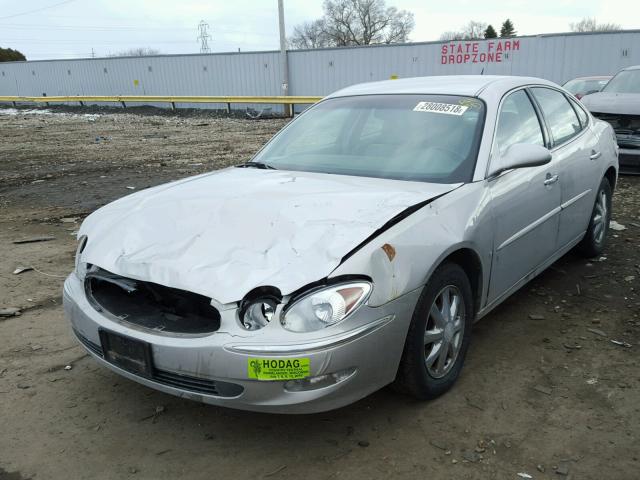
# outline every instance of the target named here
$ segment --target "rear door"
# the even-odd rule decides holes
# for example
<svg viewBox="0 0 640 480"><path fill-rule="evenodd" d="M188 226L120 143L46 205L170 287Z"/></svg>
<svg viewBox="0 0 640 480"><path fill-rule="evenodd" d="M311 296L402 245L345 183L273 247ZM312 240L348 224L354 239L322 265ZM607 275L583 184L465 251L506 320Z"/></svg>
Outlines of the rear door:
<svg viewBox="0 0 640 480"><path fill-rule="evenodd" d="M560 185L562 193L558 243L558 248L562 248L582 236L587 227L593 205L596 185L598 181L601 152L597 149L597 138L589 134L588 123L588 115L574 102L566 97L564 93L554 89L545 87L533 87L531 91L543 114L551 139L553 160L557 165Z"/></svg>
<svg viewBox="0 0 640 480"><path fill-rule="evenodd" d="M489 181L492 210L495 220L494 242L491 277L488 301L492 302L501 296L556 252L561 198L557 161L537 167L521 168L508 171ZM492 160L504 154L511 144L526 143L547 146L542 120L531 101L529 93L523 88L508 94L501 103L492 154Z"/></svg>

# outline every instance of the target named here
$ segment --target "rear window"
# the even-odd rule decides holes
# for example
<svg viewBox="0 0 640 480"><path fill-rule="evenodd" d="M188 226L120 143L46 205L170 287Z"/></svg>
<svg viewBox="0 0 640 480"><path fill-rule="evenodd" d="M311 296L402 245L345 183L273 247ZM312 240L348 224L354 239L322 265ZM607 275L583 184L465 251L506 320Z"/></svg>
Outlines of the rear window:
<svg viewBox="0 0 640 480"><path fill-rule="evenodd" d="M606 79L592 79L588 80L582 79L575 79L568 82L564 85L564 88L575 95L576 94L585 94L597 92L599 91L607 84L608 80Z"/></svg>
<svg viewBox="0 0 640 480"><path fill-rule="evenodd" d="M428 95L369 95L328 99L316 105L292 122L265 147L253 160L277 169L306 171L443 183L469 182L472 177L484 121L485 107L480 99L458 96Z"/></svg>

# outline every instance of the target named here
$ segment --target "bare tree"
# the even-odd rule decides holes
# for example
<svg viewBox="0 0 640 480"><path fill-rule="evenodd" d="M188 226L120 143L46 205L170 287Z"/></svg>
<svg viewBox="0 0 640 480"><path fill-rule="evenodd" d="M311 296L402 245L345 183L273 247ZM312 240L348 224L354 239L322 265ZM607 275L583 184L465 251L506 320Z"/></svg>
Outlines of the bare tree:
<svg viewBox="0 0 640 480"><path fill-rule="evenodd" d="M473 40L480 39L484 38L484 31L488 28L488 24L484 22L475 21L471 20L468 24L464 26L462 31L464 32L465 39Z"/></svg>
<svg viewBox="0 0 640 480"><path fill-rule="evenodd" d="M162 54L159 50L147 47L139 47L137 48L133 48L107 55L109 57L117 57L138 56L150 56Z"/></svg>
<svg viewBox="0 0 640 480"><path fill-rule="evenodd" d="M443 41L460 40L475 40L485 38L485 31L488 27L487 23L471 20L458 31L449 31L442 33L439 39Z"/></svg>
<svg viewBox="0 0 640 480"><path fill-rule="evenodd" d="M394 7L387 7L385 0L325 0L323 5L324 13L322 18L311 22L296 26L293 35L289 40L290 45L295 48L314 48L328 46L343 46L406 42L415 25L413 14L405 10L399 10Z"/></svg>
<svg viewBox="0 0 640 480"><path fill-rule="evenodd" d="M383 36L383 43L387 44L394 43L400 43L407 42L409 35L413 29L415 24L413 14L405 10L398 11L395 7L393 7L387 10L393 10L387 30L384 31Z"/></svg>
<svg viewBox="0 0 640 480"><path fill-rule="evenodd" d="M576 32L592 32L613 31L617 31L622 30L621 24L611 23L597 23L596 18L590 18L586 17L576 23L571 23L570 25L571 31Z"/></svg>
<svg viewBox="0 0 640 480"><path fill-rule="evenodd" d="M326 27L324 19L318 19L311 22L306 22L295 27L293 32L293 36L288 39L288 42L291 48L296 49L306 49L321 48L330 46L330 40L326 32Z"/></svg>
<svg viewBox="0 0 640 480"><path fill-rule="evenodd" d="M463 40L464 36L463 32L459 31L448 31L444 32L440 35L439 40L444 41L456 41Z"/></svg>

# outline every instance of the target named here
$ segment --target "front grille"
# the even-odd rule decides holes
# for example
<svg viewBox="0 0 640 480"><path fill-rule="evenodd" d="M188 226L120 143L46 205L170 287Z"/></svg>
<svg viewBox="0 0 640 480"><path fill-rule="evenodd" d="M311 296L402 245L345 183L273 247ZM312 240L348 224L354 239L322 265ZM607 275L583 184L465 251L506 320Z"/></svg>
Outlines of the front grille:
<svg viewBox="0 0 640 480"><path fill-rule="evenodd" d="M159 383L188 391L223 397L234 397L239 395L243 392L244 388L240 385L227 382L215 381L159 370L154 371L153 379Z"/></svg>
<svg viewBox="0 0 640 480"><path fill-rule="evenodd" d="M222 397L235 397L239 395L244 391L244 387L240 385L228 382L212 380L175 373L154 368L152 378L156 382L160 384L190 392ZM102 347L100 345L93 342L74 329L74 332L79 341L91 352L100 357L104 358Z"/></svg>
<svg viewBox="0 0 640 480"><path fill-rule="evenodd" d="M156 333L198 335L216 332L220 326L220 314L216 308L211 305L211 299L203 295L150 282L133 279L117 275L103 269L92 267L85 280L85 291L88 299L93 308L102 313L108 313L118 321L147 329Z"/></svg>
<svg viewBox="0 0 640 480"><path fill-rule="evenodd" d="M620 153L619 156L620 173L629 174L640 175L640 152L637 154L632 154Z"/></svg>
<svg viewBox="0 0 640 480"><path fill-rule="evenodd" d="M601 120L610 123L613 128L616 135L618 145L622 148L628 148L635 149L640 148L640 115L630 115L622 114L602 113L595 112L592 114Z"/></svg>
<svg viewBox="0 0 640 480"><path fill-rule="evenodd" d="M98 356L103 357L103 351L101 346L95 343L88 339L76 330L74 328L74 332L79 341L91 352Z"/></svg>

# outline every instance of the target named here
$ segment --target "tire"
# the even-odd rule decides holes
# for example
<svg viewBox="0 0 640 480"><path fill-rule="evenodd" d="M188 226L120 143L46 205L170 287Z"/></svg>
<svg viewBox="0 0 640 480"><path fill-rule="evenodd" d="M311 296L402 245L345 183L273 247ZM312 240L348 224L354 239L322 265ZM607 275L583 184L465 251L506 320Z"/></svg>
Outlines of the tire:
<svg viewBox="0 0 640 480"><path fill-rule="evenodd" d="M395 384L396 389L422 400L433 399L448 391L456 381L461 371L470 341L474 316L472 291L469 279L461 267L453 263L445 263L436 270L420 296L410 324ZM441 321L447 316L442 314L445 310L444 299L449 298L451 304L455 303L454 296L458 297L457 315L449 315L449 321ZM442 356L443 346L448 341L452 348L448 350L440 369L440 360ZM441 314L437 315L431 314L433 305Z"/></svg>
<svg viewBox="0 0 640 480"><path fill-rule="evenodd" d="M580 254L588 258L594 257L602 254L606 246L611 214L612 192L609 182L606 178L603 178L600 184L587 230L584 237L578 245L577 250ZM601 208L604 204L605 211Z"/></svg>

